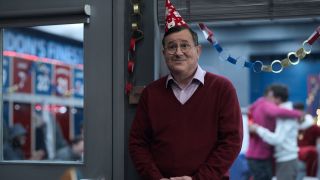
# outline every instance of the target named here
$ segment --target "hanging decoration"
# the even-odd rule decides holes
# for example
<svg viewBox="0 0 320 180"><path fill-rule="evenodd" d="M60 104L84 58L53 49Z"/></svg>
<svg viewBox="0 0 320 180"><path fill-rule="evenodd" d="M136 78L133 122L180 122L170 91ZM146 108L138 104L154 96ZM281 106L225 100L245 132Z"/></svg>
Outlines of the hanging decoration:
<svg viewBox="0 0 320 180"><path fill-rule="evenodd" d="M128 77L125 86L125 94L128 95L133 92L135 81L134 72L136 60L137 59L136 54L136 44L141 40L144 38L144 33L141 29L142 25L142 20L141 22L142 16L142 4L141 0L131 0L132 9L131 16L131 36L129 44L128 56L127 69L128 73Z"/></svg>
<svg viewBox="0 0 320 180"><path fill-rule="evenodd" d="M214 32L209 29L204 23L199 23L199 26L205 38L217 51L219 54L219 58L224 61L228 61L228 62L241 67L245 67L251 69L255 72L258 73L262 71L265 72L279 73L285 68L291 65L297 65L306 55L311 53L311 49L314 42L319 38L320 34L320 26L316 28L316 30L311 34L309 38L302 43L302 47L297 50L298 51L292 52L287 53L287 57L281 60L273 60L270 65L265 65L262 61L256 60L258 61L252 61L246 60L242 57L238 58L234 58L227 50L223 49L214 35Z"/></svg>

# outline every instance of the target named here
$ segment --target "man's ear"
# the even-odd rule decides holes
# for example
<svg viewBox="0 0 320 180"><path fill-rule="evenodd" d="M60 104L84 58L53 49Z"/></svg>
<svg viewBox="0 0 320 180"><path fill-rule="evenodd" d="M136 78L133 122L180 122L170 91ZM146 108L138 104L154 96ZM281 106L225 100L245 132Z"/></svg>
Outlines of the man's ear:
<svg viewBox="0 0 320 180"><path fill-rule="evenodd" d="M202 52L202 47L203 46L199 45L197 47L198 61L200 57L200 56Z"/></svg>
<svg viewBox="0 0 320 180"><path fill-rule="evenodd" d="M282 101L280 97L274 97L276 105L277 104L278 105L282 103Z"/></svg>

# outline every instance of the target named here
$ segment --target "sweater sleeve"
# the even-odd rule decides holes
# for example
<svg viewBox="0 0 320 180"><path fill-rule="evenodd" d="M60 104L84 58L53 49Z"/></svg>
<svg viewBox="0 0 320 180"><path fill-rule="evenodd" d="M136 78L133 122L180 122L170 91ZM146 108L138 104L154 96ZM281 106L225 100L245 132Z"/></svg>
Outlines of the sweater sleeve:
<svg viewBox="0 0 320 180"><path fill-rule="evenodd" d="M275 132L271 132L271 131L261 126L258 126L257 131L257 133L263 140L264 141L271 145L278 145L284 142L284 140L287 134L293 127L288 123L287 122L287 125L282 124L285 122L278 122L284 120L277 120L277 123L276 127Z"/></svg>
<svg viewBox="0 0 320 180"><path fill-rule="evenodd" d="M148 119L146 101L146 93L143 93L138 106L135 117L132 124L130 133L129 142L129 152L136 168L142 179L151 180L159 180L163 177L160 172L153 159L150 151L150 147L151 129Z"/></svg>
<svg viewBox="0 0 320 180"><path fill-rule="evenodd" d="M218 138L216 143L210 154L206 160L199 168L192 178L194 180L216 180L223 179L224 175L225 175L240 151L242 143L243 133L242 117L235 89L229 81L225 85L221 85L219 102L216 103L219 107L217 127L218 132Z"/></svg>
<svg viewBox="0 0 320 180"><path fill-rule="evenodd" d="M302 116L302 112L301 112L297 110L291 110L280 107L272 103L267 103L265 108L264 109L265 113L270 117L277 118L300 118ZM297 119L292 119L295 120Z"/></svg>

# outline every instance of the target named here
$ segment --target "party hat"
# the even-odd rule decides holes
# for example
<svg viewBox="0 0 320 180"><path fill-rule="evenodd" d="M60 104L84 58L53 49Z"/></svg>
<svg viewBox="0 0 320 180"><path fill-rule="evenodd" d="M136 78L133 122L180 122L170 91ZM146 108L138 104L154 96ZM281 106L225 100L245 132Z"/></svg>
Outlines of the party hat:
<svg viewBox="0 0 320 180"><path fill-rule="evenodd" d="M171 0L166 0L165 6L166 8L166 15L165 32L166 32L171 28L175 26L183 26L188 27L187 23L186 23L176 9L172 4L170 1Z"/></svg>

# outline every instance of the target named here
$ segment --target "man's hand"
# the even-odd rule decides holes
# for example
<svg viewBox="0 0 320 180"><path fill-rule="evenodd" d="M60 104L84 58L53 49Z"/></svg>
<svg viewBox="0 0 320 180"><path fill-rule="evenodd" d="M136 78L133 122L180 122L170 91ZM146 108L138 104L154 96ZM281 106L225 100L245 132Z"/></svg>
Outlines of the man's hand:
<svg viewBox="0 0 320 180"><path fill-rule="evenodd" d="M191 180L193 179L189 176L184 176L180 177L171 177L170 180Z"/></svg>
<svg viewBox="0 0 320 180"><path fill-rule="evenodd" d="M303 123L305 121L306 113L302 111L302 114L298 120L299 123Z"/></svg>
<svg viewBox="0 0 320 180"><path fill-rule="evenodd" d="M255 133L258 125L257 125L253 123L249 123L249 132L254 133Z"/></svg>
<svg viewBox="0 0 320 180"><path fill-rule="evenodd" d="M171 180L167 178L166 178L162 178L159 180Z"/></svg>

